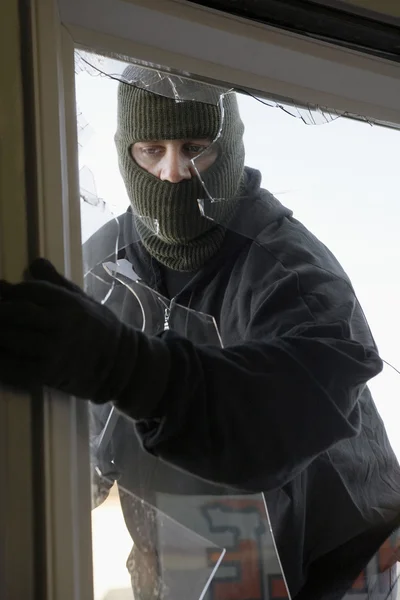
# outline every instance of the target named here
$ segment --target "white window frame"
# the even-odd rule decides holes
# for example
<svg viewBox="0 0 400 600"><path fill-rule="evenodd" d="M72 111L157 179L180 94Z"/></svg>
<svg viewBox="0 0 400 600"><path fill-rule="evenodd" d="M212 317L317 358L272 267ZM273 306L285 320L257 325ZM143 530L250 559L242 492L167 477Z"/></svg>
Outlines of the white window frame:
<svg viewBox="0 0 400 600"><path fill-rule="evenodd" d="M279 98L293 99L298 103L311 104L357 115L364 115L372 120L399 124L400 120L400 64L334 46L324 42L313 41L303 37L177 0L59 0L63 22L77 44L160 64L251 90L258 90Z"/></svg>
<svg viewBox="0 0 400 600"><path fill-rule="evenodd" d="M82 283L82 269L80 235L80 214L73 55L76 45L97 52L155 63L271 96L307 105L314 105L365 117L370 120L400 126L400 65L277 30L175 0L32 0L33 69L39 214L38 235L41 254L53 261L58 268L78 283ZM44 430L44 461L46 488L45 498L47 567L47 600L89 600L93 598L90 518L89 451L86 407L83 403L48 393L45 399ZM2 275L19 278L28 253L21 250L17 267L10 270L1 261ZM15 195L23 195L23 189L15 188ZM9 455L9 472L15 460ZM31 599L32 595L20 594L16 597ZM22 221L15 226L27 227Z"/></svg>
<svg viewBox="0 0 400 600"><path fill-rule="evenodd" d="M0 597L33 600L36 586L34 560L35 526L34 475L36 458L32 452L33 443L32 426L32 400L29 395L19 394L0 388L0 480L1 484L0 503ZM0 277L16 282L20 279L27 260L28 250L27 235L25 166L23 121L24 117L23 96L19 57L21 42L19 24L18 4L12 0L6 0L0 3L0 50L2 58L0 72L1 87L0 100Z"/></svg>

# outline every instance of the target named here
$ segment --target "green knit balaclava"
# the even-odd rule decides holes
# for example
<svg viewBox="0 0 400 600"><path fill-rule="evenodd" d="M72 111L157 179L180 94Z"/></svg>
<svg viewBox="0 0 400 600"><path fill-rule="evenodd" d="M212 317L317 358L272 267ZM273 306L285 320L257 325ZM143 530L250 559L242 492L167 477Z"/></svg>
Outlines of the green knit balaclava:
<svg viewBox="0 0 400 600"><path fill-rule="evenodd" d="M233 213L235 203L234 198L238 195L244 172L243 124L240 118L236 95L230 92L223 97L223 111L218 100L226 90L186 80L185 97L177 99L161 95L129 82L135 81L138 67L130 66L124 72L118 91L118 121L115 139L119 160L119 166L131 204L136 227L142 242L148 252L162 264L172 269L180 271L196 271L216 253L223 242L225 231L223 225ZM217 139L218 157L206 172L201 174L212 197L221 200L213 203L213 220L202 216L197 200L208 197L199 177L177 183L162 181L139 166L132 157L131 150L134 143L142 141L200 139ZM198 97L207 98L207 102L197 101Z"/></svg>

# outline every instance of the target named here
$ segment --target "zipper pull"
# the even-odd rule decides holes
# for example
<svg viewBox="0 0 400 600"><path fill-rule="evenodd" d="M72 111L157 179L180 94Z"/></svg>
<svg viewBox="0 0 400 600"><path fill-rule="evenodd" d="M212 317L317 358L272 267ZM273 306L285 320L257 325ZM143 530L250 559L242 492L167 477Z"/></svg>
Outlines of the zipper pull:
<svg viewBox="0 0 400 600"><path fill-rule="evenodd" d="M169 330L169 326L170 308L168 307L166 307L164 311L164 330Z"/></svg>

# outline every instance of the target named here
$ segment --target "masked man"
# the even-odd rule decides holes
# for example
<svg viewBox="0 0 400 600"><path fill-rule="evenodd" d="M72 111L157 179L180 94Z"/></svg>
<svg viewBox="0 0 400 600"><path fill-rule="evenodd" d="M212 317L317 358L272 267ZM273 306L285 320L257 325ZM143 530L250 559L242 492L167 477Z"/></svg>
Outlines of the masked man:
<svg viewBox="0 0 400 600"><path fill-rule="evenodd" d="M243 128L235 94L226 94L220 103L221 90L189 82L184 102L127 82L137 79L137 67L129 67L119 87L117 145L120 168L132 206L115 222L108 224L87 243L86 256L91 256L106 238L119 246L118 260L124 259L145 286L183 308L213 317L223 344L199 343L170 326L152 335L140 331L140 323L126 305L115 310L112 291L108 305L94 300L103 298L98 277L89 297L59 275L47 261L37 260L30 267L28 281L17 285L1 282L0 325L0 381L24 389L44 385L94 402L94 425L101 433L112 405L125 417L117 422L106 454L97 457L103 475L154 506L156 491L185 495L212 494L215 487L235 493L265 495L279 553L292 597L299 599L339 600L397 525L400 505L400 470L366 383L382 370L382 361L349 279L333 255L267 191L260 188L261 173L244 166ZM123 500L124 516L135 544L131 569L137 599L163 597L159 585L154 583L159 568L155 554L140 564L156 532L142 504ZM207 101L199 100L199 89L207 95ZM139 532L141 518L149 525Z"/></svg>

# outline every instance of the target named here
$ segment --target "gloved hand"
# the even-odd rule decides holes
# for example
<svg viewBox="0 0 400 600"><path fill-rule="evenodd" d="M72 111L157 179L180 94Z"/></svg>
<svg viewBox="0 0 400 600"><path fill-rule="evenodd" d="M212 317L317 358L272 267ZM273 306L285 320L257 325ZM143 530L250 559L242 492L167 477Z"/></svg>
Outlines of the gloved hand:
<svg viewBox="0 0 400 600"><path fill-rule="evenodd" d="M28 391L37 386L45 385L72 395L102 403L116 398L132 373L127 372L127 363L133 372L137 353L137 331L121 323L109 309L91 299L79 288L61 276L49 262L39 258L31 264L27 274L29 280L16 285L0 280L0 383Z"/></svg>

